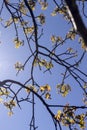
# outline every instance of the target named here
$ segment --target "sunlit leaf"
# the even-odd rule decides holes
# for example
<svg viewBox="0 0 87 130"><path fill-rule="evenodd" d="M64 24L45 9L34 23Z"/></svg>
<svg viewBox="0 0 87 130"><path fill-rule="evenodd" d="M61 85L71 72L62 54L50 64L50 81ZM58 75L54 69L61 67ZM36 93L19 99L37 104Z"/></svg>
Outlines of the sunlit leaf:
<svg viewBox="0 0 87 130"><path fill-rule="evenodd" d="M85 124L84 118L85 120L85 115L83 114L79 115L78 114L75 118L76 120L79 124L80 128L84 129L86 127Z"/></svg>
<svg viewBox="0 0 87 130"><path fill-rule="evenodd" d="M51 16L56 16L59 10L59 8L57 6L51 14Z"/></svg>
<svg viewBox="0 0 87 130"><path fill-rule="evenodd" d="M10 92L6 90L8 89L2 87L0 89L0 96L4 96L3 95L7 96L11 93Z"/></svg>
<svg viewBox="0 0 87 130"><path fill-rule="evenodd" d="M47 92L45 95L46 100L47 99L51 99L51 94Z"/></svg>
<svg viewBox="0 0 87 130"><path fill-rule="evenodd" d="M57 90L59 94L60 94L64 97L68 95L66 94L70 93L68 92L71 91L71 87L67 84L65 84L61 85L63 84L58 84L57 86Z"/></svg>
<svg viewBox="0 0 87 130"><path fill-rule="evenodd" d="M75 33L71 31L67 33L69 34L66 35L66 37L72 40L74 40L76 36L76 33Z"/></svg>
<svg viewBox="0 0 87 130"><path fill-rule="evenodd" d="M19 22L19 18L18 17L14 17L13 20L16 24L17 23Z"/></svg>
<svg viewBox="0 0 87 130"><path fill-rule="evenodd" d="M9 20L5 22L5 27L9 27L13 22L13 19L11 17Z"/></svg>
<svg viewBox="0 0 87 130"><path fill-rule="evenodd" d="M54 43L55 43L57 39L56 40L56 36L52 35L51 37L51 41Z"/></svg>
<svg viewBox="0 0 87 130"><path fill-rule="evenodd" d="M34 2L36 1L29 0L28 3L32 10L35 10L36 3Z"/></svg>
<svg viewBox="0 0 87 130"><path fill-rule="evenodd" d="M9 111L8 114L10 116L14 115L13 114L13 111Z"/></svg>
<svg viewBox="0 0 87 130"><path fill-rule="evenodd" d="M15 107L16 106L16 102L13 100L11 100L7 102L4 102L4 105L7 109L12 110L14 106Z"/></svg>
<svg viewBox="0 0 87 130"><path fill-rule="evenodd" d="M15 48L19 48L19 47L24 45L24 42L20 40L18 39L20 38L15 38L13 41L15 45Z"/></svg>
<svg viewBox="0 0 87 130"><path fill-rule="evenodd" d="M37 91L36 87L32 85L25 86L28 88L25 89L27 93L30 93L32 89L34 92L38 92Z"/></svg>
<svg viewBox="0 0 87 130"><path fill-rule="evenodd" d="M34 32L34 27L33 26L31 27L26 27L24 30L26 34L29 34Z"/></svg>
<svg viewBox="0 0 87 130"><path fill-rule="evenodd" d="M37 58L36 60L35 58L34 65L35 66L37 66L38 65L42 67L43 66L48 69L54 68L53 67L53 65L51 61L46 61L45 59Z"/></svg>
<svg viewBox="0 0 87 130"><path fill-rule="evenodd" d="M19 11L24 15L26 15L28 11L26 7L25 6L24 2L22 2L24 1L20 2L19 7Z"/></svg>
<svg viewBox="0 0 87 130"><path fill-rule="evenodd" d="M21 21L21 23L20 23L22 27L27 26L29 22L27 21Z"/></svg>
<svg viewBox="0 0 87 130"><path fill-rule="evenodd" d="M59 35L58 37L54 35L52 35L51 38L52 43L55 43L63 41L62 40L62 39Z"/></svg>
<svg viewBox="0 0 87 130"><path fill-rule="evenodd" d="M44 1L45 2L39 1L39 3L42 7L41 8L42 10L46 10L48 6L48 3Z"/></svg>
<svg viewBox="0 0 87 130"><path fill-rule="evenodd" d="M51 87L47 84L45 85L40 87L40 90L41 92L46 91L51 91Z"/></svg>
<svg viewBox="0 0 87 130"><path fill-rule="evenodd" d="M60 120L62 115L62 111L60 110L58 110L57 114L55 116L56 119L59 120Z"/></svg>

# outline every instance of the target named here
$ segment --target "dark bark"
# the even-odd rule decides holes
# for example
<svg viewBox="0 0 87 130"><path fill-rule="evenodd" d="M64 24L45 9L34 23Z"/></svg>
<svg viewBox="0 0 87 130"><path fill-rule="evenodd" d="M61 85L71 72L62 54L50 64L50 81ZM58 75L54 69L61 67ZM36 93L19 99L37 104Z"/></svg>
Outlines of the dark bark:
<svg viewBox="0 0 87 130"><path fill-rule="evenodd" d="M86 46L87 46L87 29L80 14L79 11L78 7L75 0L65 0L66 3L71 13L77 28L77 31L79 34L83 39Z"/></svg>

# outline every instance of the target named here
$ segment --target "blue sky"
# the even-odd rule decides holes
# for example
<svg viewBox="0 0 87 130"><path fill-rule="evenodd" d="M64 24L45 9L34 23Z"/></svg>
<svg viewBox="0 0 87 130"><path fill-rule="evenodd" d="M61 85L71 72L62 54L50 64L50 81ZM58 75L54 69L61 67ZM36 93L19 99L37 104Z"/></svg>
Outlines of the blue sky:
<svg viewBox="0 0 87 130"><path fill-rule="evenodd" d="M18 61L22 63L26 62L25 61L28 57L29 56L28 45L26 44L18 49L15 49L13 41L15 34L13 27L5 29L0 25L0 42L1 40L0 49L0 80L9 79L13 79L19 81L23 83L27 80L30 74L30 69L31 63L26 65L25 69L24 71L19 73L17 77L16 75L16 71L14 67L14 64ZM51 91L52 96L52 100L46 102L49 104L61 104L65 105L65 104L69 103L72 105L83 105L82 100L83 94L82 90L78 87L78 85L73 79L69 78L65 81L72 87L71 91L72 90L68 95L68 96L64 98L56 92L56 85L60 83L61 83L61 78L62 80L61 74L64 70L64 68L55 64L54 65L54 69L53 67L52 72L51 76L49 72L43 74L44 69L43 68L41 72L37 66L34 71L34 76L36 81L41 85L48 84L51 86L52 92ZM29 130L29 122L31 118L31 113L32 109L31 104L24 102L22 103L21 104L21 110L17 107L14 108L14 114L10 117L7 115L8 111L4 106L3 104L0 104L0 129L7 130L13 129L14 130ZM55 35L64 37L71 27L71 25L67 22L63 18L60 14L54 17L50 16L53 9L54 5L53 3L49 2L50 4L45 12L39 9L41 8L37 6L35 14L41 13L41 12L45 14L46 18L46 23L47 24L43 25L44 30L44 34L40 40L39 39L39 44L43 44L45 46L49 48L52 48L52 44L50 39L51 35ZM35 112L36 116L36 125L38 126L38 130L42 130L46 129L47 130L54 129L54 124L53 126L52 120L50 116L41 102L36 98ZM83 51L83 49L81 49L81 45L77 43L78 39L78 37L73 41L71 43L70 39L64 46L65 47L60 47L58 51L58 54L62 52L67 48L72 47L81 55ZM81 67L85 71L87 72L87 66L84 65L87 63L87 60L86 55ZM8 11L4 16L4 18L8 20L9 14L8 16ZM54 111L56 115L58 108L55 108L53 111ZM20 35L23 39L23 34L20 30ZM21 94L26 95L26 91ZM68 128L65 129L68 130Z"/></svg>

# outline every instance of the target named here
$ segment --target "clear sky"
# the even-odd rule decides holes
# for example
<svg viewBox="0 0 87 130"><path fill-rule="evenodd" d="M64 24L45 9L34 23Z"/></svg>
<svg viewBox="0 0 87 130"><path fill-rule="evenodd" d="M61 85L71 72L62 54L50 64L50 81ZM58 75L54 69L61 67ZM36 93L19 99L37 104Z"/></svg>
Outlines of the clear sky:
<svg viewBox="0 0 87 130"><path fill-rule="evenodd" d="M28 45L25 43L24 45L17 49L15 49L14 45L13 40L15 36L15 32L12 25L11 29L9 26L6 30L0 24L0 42L1 40L0 49L0 81L7 79L13 79L23 83L29 78L31 62L30 63L26 65L25 70L21 72L16 76L16 72L17 72L14 67L14 64L18 61L22 63L24 63L27 58L28 58L29 54ZM57 95L56 89L56 85L60 83L61 83L61 78L62 80L61 74L64 70L64 68L55 64L54 63L54 68L52 68L52 74L48 73L50 72L43 73L44 69L43 68L41 72L38 67L36 67L34 72L34 76L37 82L41 85L49 84L51 87L51 94L52 99L47 101L48 104L61 104L65 105L65 104L69 103L72 105L83 105L82 99L83 95L81 94L83 94L82 90L78 87L78 84L74 81L75 80L70 78L66 79L66 83L70 84L72 90L65 98L58 94ZM36 7L36 11L34 11L35 15L42 13L46 16L46 22L43 26L44 32L44 34L39 41L39 44L46 46L48 48L52 48L52 43L50 39L51 35L55 35L64 37L71 27L71 24L68 23L62 16L63 15L58 15L54 17L51 16L54 7L55 7L53 3L49 2L49 5L47 10L45 11L41 10L39 6ZM8 111L3 104L0 104L0 130L29 130L29 122L31 119L31 114L32 108L30 103L25 102L21 103L21 111L18 106L14 108L14 114L10 117L7 115ZM53 130L54 128L53 122L49 114L46 109L40 101L36 98L35 99L36 103L35 107L36 121L36 125L38 126L38 130L45 130L43 129L49 130ZM58 54L59 54L68 48L71 47L78 51L78 54L81 55L83 51L80 44L78 44L78 38L77 36L75 40L71 42L70 39L64 46L64 47L61 46L58 50ZM84 59L84 61L80 67L80 68L84 68L82 69L87 72L87 65L86 67L87 60L86 55ZM7 21L9 16L7 10L3 18ZM22 33L20 29L20 37L25 39ZM52 109L56 113L59 108ZM26 94L26 92L21 93L23 94L22 96ZM70 63L74 62L70 59ZM76 60L79 58L78 56ZM68 130L68 129L69 128L65 129Z"/></svg>

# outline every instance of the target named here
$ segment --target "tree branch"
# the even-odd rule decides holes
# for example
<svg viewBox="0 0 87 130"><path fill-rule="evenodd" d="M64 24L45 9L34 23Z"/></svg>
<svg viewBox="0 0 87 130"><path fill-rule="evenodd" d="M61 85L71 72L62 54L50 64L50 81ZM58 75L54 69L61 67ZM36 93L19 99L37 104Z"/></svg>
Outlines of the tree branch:
<svg viewBox="0 0 87 130"><path fill-rule="evenodd" d="M77 31L79 34L83 39L86 47L87 47L87 29L85 25L79 12L78 5L77 7L76 0L65 0L66 3L72 16L71 20L73 17L76 27L77 27ZM71 16L70 15L70 17L71 17Z"/></svg>

